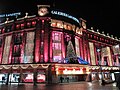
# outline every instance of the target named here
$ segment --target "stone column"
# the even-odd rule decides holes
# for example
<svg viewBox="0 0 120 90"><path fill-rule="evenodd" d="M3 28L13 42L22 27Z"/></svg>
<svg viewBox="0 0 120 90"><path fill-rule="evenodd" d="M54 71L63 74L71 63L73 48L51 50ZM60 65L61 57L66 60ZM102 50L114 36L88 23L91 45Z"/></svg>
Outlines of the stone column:
<svg viewBox="0 0 120 90"><path fill-rule="evenodd" d="M9 81L10 72L8 72L7 78L6 85L8 85Z"/></svg>
<svg viewBox="0 0 120 90"><path fill-rule="evenodd" d="M38 85L37 84L37 71L38 70L34 69L33 81L34 86Z"/></svg>
<svg viewBox="0 0 120 90"><path fill-rule="evenodd" d="M23 82L23 73L21 67L20 70L20 78L19 76L20 80L19 82Z"/></svg>
<svg viewBox="0 0 120 90"><path fill-rule="evenodd" d="M55 66L56 65L52 66L52 83L58 83L58 75L56 74L56 70Z"/></svg>
<svg viewBox="0 0 120 90"><path fill-rule="evenodd" d="M46 78L47 84L52 84L52 66L50 64L46 70Z"/></svg>

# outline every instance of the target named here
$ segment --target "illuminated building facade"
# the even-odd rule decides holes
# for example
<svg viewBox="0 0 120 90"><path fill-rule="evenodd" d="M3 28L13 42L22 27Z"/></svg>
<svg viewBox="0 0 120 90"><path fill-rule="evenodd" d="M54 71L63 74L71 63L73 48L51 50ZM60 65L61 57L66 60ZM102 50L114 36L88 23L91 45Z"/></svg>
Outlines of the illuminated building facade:
<svg viewBox="0 0 120 90"><path fill-rule="evenodd" d="M55 83L59 83L62 79L62 82L67 82L68 77L70 82L85 81L89 81L90 77L92 77L92 80L99 80L101 77L101 71L102 73L102 77L107 78L105 79L111 78L111 74L119 70L120 61L119 58L119 45L120 41L116 38L115 40L114 38L107 35L107 37L104 33L100 34L98 31L96 32L91 28L90 30L86 28L86 21L82 19L78 19L68 14L54 9L50 9L50 5L38 5L38 15L28 16L27 12L25 17L10 21L8 20L4 23L0 24L0 80L2 80L2 77L5 77L5 81L6 83L11 82L22 82Z"/></svg>

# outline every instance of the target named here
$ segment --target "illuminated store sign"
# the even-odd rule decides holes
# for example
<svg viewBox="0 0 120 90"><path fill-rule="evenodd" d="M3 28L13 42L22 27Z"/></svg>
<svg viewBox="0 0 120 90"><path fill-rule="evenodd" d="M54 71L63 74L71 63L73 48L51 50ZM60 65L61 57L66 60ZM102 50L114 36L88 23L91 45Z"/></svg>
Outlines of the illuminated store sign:
<svg viewBox="0 0 120 90"><path fill-rule="evenodd" d="M58 11L53 11L52 9L51 13L54 14L66 17L72 19L77 22L79 23L79 20L76 18L68 14Z"/></svg>
<svg viewBox="0 0 120 90"><path fill-rule="evenodd" d="M5 14L0 14L0 17L5 17L16 16L21 15L21 12L19 12L15 13Z"/></svg>

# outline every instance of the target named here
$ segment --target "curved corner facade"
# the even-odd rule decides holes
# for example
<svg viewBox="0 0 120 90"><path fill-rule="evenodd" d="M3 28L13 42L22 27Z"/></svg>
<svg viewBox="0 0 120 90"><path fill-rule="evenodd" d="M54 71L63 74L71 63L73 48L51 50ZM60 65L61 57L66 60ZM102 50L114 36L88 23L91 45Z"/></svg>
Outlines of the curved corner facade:
<svg viewBox="0 0 120 90"><path fill-rule="evenodd" d="M38 14L40 15L28 16L26 13L26 16L22 18L18 18L17 20L7 21L4 23L0 24L0 80L2 80L2 77L5 77L5 81L6 83L13 82L23 82L46 83L52 83L67 82L69 77L69 82L87 81L94 80L98 80L102 77L105 79L115 79L115 72L119 71L120 60L119 59L119 45L120 41L116 38L115 40L114 38L104 34L97 31L96 32L91 28L92 29L87 29L86 25L86 21L82 19L78 19L66 13L59 11L51 10L50 7L46 6L40 6L39 4L38 9ZM87 64L86 64L82 62L87 62ZM102 75L101 77L101 73L102 71ZM48 11L45 10L49 10L48 14Z"/></svg>

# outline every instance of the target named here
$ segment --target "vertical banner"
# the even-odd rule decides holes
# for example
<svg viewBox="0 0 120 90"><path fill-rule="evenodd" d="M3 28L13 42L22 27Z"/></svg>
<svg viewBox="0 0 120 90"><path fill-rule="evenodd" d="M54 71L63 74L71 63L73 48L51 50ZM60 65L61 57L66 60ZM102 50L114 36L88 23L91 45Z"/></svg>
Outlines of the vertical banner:
<svg viewBox="0 0 120 90"><path fill-rule="evenodd" d="M12 36L6 36L5 40L4 49L3 53L2 64L7 64L8 62L9 57L10 47Z"/></svg>
<svg viewBox="0 0 120 90"><path fill-rule="evenodd" d="M110 66L112 66L112 60L111 56L110 47L105 47L104 49L103 47L101 52L102 58L107 57L108 57L108 60L107 60ZM102 66L104 63L104 59L102 59Z"/></svg>
<svg viewBox="0 0 120 90"><path fill-rule="evenodd" d="M33 57L34 53L33 55L34 47L34 37L35 35L34 34L36 33L32 32L28 32L27 35L26 39L25 52L24 59L24 63L33 63Z"/></svg>
<svg viewBox="0 0 120 90"><path fill-rule="evenodd" d="M120 46L119 45L115 45L111 48L113 48L113 52L115 56L116 55L120 54Z"/></svg>
<svg viewBox="0 0 120 90"><path fill-rule="evenodd" d="M101 49L101 53L102 57L107 56L108 56L108 49L109 48L105 47Z"/></svg>
<svg viewBox="0 0 120 90"><path fill-rule="evenodd" d="M96 65L95 59L96 61L95 57L94 46L95 45L91 42L89 42L90 53L91 63L92 65Z"/></svg>
<svg viewBox="0 0 120 90"><path fill-rule="evenodd" d="M80 50L79 39L77 38L75 38L75 45L76 53L77 57L80 57Z"/></svg>

